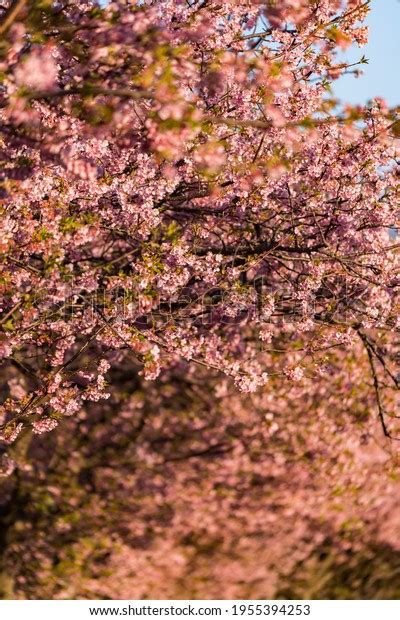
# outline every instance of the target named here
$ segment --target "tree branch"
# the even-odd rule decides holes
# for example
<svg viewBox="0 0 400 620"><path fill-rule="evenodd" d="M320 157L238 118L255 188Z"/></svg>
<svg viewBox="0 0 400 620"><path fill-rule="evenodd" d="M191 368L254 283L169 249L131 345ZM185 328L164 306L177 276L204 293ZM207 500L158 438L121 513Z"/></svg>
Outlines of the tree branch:
<svg viewBox="0 0 400 620"><path fill-rule="evenodd" d="M15 21L16 19L27 3L27 0L13 0L3 16L0 22L0 35L3 35Z"/></svg>

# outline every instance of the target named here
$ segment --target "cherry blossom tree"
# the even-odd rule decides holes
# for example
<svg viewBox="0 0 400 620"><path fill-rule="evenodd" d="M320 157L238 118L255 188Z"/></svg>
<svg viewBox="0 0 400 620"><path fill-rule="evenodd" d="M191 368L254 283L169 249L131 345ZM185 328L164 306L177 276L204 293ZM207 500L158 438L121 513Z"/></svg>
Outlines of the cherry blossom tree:
<svg viewBox="0 0 400 620"><path fill-rule="evenodd" d="M103 493L93 478L105 465L90 452L107 432L125 451L105 473L103 494L119 504L122 497L143 489L143 502L126 526L125 539L136 529L137 547L154 544L156 566L168 549L189 546L169 564L175 580L188 569L193 548L201 548L200 524L191 539L193 516L208 526L205 549L217 539L226 571L237 565L237 579L229 579L225 596L258 595L255 566L234 561L234 541L248 514L253 514L243 541L250 562L258 535L278 537L276 556L288 574L328 537L314 526L323 518L326 529L337 533L357 506L360 531L392 545L392 534L373 523L390 512L394 481L388 482L396 460L398 390L399 258L397 237L399 193L397 152L400 127L396 112L378 98L365 107L342 105L332 95L331 83L342 74L361 70L338 59L338 50L367 41L366 15L369 3L356 0L175 1L119 2L19 0L3 3L0 19L1 128L0 349L3 381L1 410L2 472L14 490L13 474L24 477L25 498L35 492L34 480L46 478L48 488L58 488L43 472L46 451L56 442L58 454L73 442L72 470L89 477L78 493ZM155 572L143 579L134 595L155 597ZM122 542L121 551L140 573L141 553L130 553ZM338 521L335 496L349 485ZM283 531L280 520L297 514L296 527ZM81 506L82 517L93 509L71 492L71 502ZM9 552L14 563L19 550L18 535ZM34 564L50 549L33 548ZM342 537L340 554L357 544ZM247 572L253 576L247 591L239 588ZM162 535L169 522L174 534L163 543ZM270 480L276 500L256 500L267 496ZM384 499L364 509L369 496ZM68 531L68 518L54 532ZM265 564L260 579L272 574Z"/></svg>
<svg viewBox="0 0 400 620"><path fill-rule="evenodd" d="M399 538L399 505L398 454L389 450L370 410L373 406L366 365L357 363L358 350L353 359L336 357L342 373L286 384L277 376L271 389L240 395L227 379L211 378L206 368L182 375L174 370L160 382L134 382L124 364L114 368L114 382L118 387L106 402L92 402L86 411L68 419L57 432L35 436L16 476L5 478L2 494L3 579L0 588L10 598L135 598L396 598L398 594Z"/></svg>

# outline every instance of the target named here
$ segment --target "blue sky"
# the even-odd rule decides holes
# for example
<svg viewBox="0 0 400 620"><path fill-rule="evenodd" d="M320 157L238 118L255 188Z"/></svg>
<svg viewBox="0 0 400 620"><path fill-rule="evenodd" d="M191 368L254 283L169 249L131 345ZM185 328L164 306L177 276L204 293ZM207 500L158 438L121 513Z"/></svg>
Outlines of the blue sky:
<svg viewBox="0 0 400 620"><path fill-rule="evenodd" d="M389 105L400 105L400 18L400 0L372 0L372 10L368 19L368 24L370 28L370 40L368 45L362 48L352 48L343 55L347 60L356 61L364 54L369 60L369 64L363 66L364 75L356 80L353 76L344 76L334 84L334 94L342 100L354 103L364 103L369 99L375 96L380 96L385 98Z"/></svg>

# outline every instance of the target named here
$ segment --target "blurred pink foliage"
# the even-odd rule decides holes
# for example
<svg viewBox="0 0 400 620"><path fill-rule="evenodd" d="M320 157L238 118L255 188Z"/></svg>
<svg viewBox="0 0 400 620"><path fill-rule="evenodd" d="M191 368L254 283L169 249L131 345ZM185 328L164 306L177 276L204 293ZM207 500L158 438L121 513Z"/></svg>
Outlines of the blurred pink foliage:
<svg viewBox="0 0 400 620"><path fill-rule="evenodd" d="M398 548L396 524L398 409L399 255L396 239L399 211L397 143L400 132L396 114L380 99L363 108L340 105L329 97L328 84L349 68L336 58L337 49L365 41L368 3L357 0L277 1L110 2L106 7L84 0L66 4L9 2L0 19L0 73L0 205L2 228L0 243L0 348L3 379L0 436L4 450L0 466L8 485L18 470L29 486L42 479L56 506L65 480L49 481L58 467L44 465L48 449L63 458L73 477L87 467L96 479L67 495L60 514L75 510L91 524L104 520L117 541L108 553L113 578L84 586L103 595L132 598L187 595L222 598L274 596L279 575L287 575L333 532L345 533L337 550L338 558L362 547L369 538ZM45 585L53 555L43 530L32 550L27 553L24 527L7 551L13 559L21 552L44 560L42 589L48 596L83 596L80 583ZM103 433L123 447L108 464L89 452ZM115 501L122 529L107 514L106 503ZM74 527L60 517L50 538ZM21 592L29 590L29 578L23 572L15 577ZM213 548L220 559L210 565ZM145 391L146 414L140 414Z"/></svg>

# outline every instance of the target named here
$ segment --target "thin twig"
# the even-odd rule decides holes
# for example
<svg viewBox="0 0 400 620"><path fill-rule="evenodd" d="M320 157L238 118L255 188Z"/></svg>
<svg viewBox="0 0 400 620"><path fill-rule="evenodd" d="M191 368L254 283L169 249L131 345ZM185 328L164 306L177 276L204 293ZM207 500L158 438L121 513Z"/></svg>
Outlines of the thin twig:
<svg viewBox="0 0 400 620"><path fill-rule="evenodd" d="M18 16L27 3L27 0L13 0L9 7L5 13L0 23L0 35L3 35L15 21Z"/></svg>

